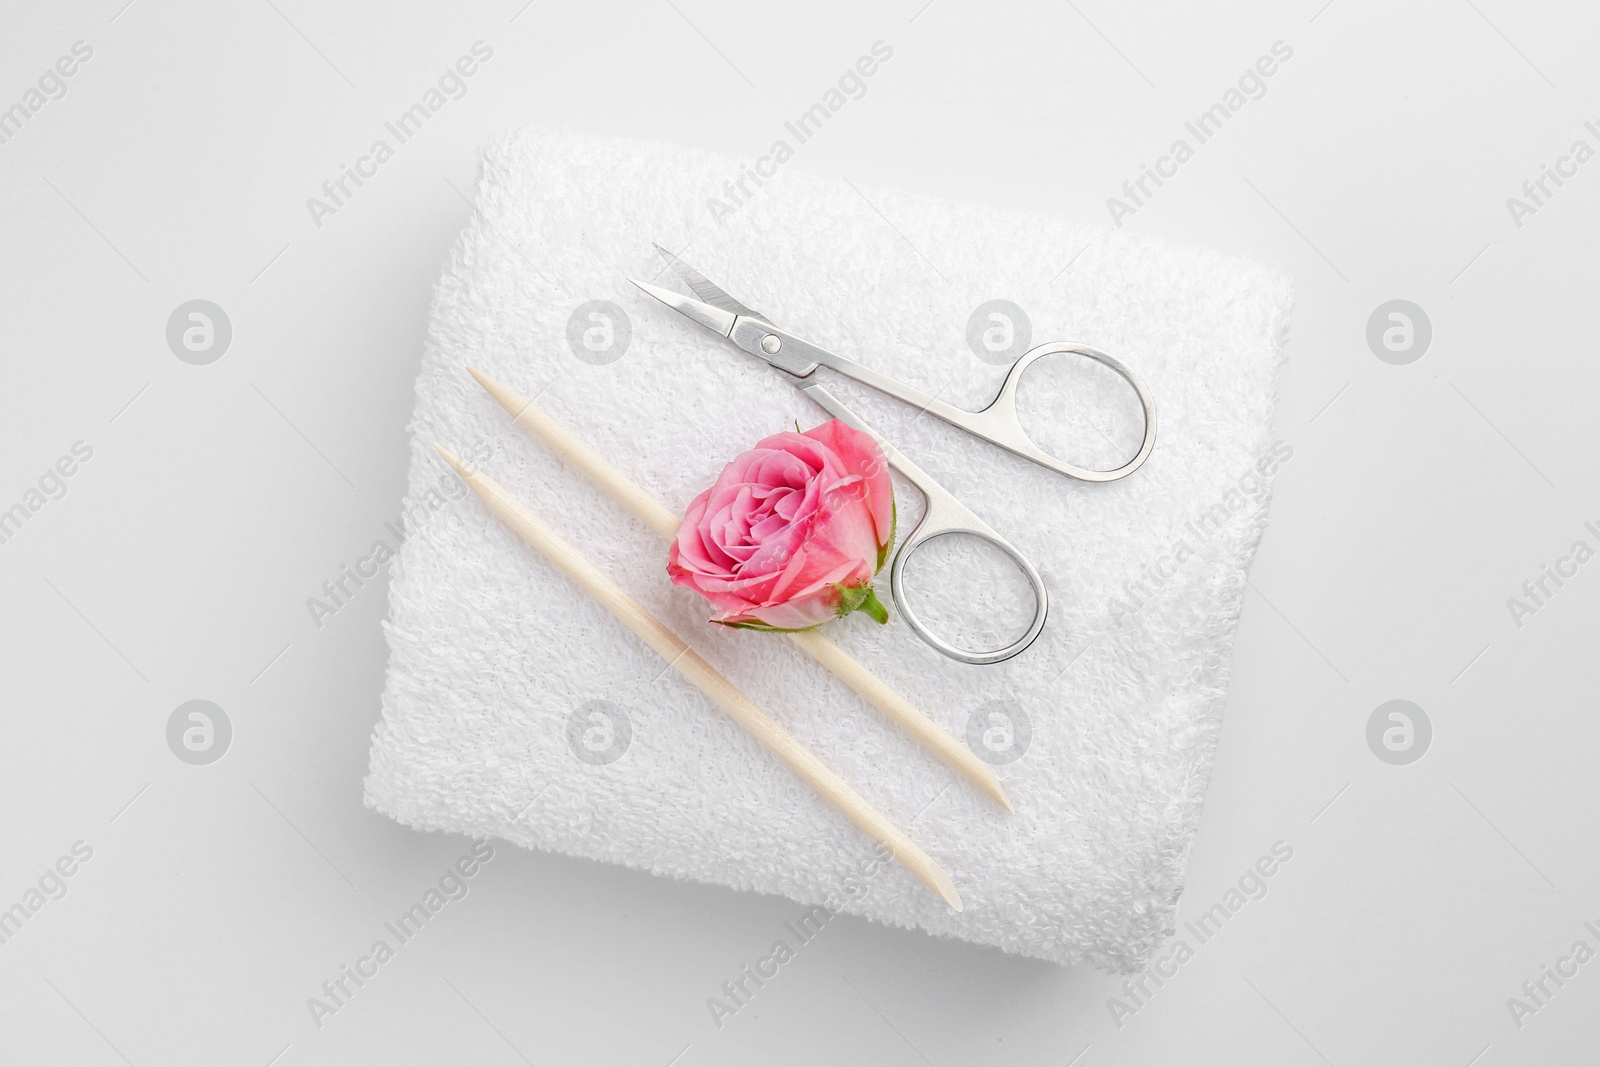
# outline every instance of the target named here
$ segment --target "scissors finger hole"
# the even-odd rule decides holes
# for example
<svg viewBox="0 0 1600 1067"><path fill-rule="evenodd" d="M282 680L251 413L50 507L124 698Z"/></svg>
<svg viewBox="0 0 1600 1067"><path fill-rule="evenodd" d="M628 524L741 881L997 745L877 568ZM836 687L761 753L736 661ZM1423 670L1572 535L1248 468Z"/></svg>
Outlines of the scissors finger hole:
<svg viewBox="0 0 1600 1067"><path fill-rule="evenodd" d="M1000 649L1016 642L1028 632L1038 610L1036 597L1028 578L1004 552L983 539L959 532L948 532L933 536L915 547L901 570L899 596L905 600L924 628L955 647L974 650Z"/></svg>
<svg viewBox="0 0 1600 1067"><path fill-rule="evenodd" d="M1081 353L1059 352L1042 356L1023 372L1016 395L1017 414L1025 433L1040 448L1059 460L1091 470L1115 470L1136 457L1146 432L1143 408L1133 385L1113 368Z"/></svg>

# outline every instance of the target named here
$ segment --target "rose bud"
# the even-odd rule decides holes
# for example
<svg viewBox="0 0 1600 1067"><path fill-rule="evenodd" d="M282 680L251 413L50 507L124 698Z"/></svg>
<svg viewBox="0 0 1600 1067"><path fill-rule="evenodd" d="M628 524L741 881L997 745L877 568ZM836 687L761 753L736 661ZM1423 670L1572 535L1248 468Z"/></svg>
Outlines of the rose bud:
<svg viewBox="0 0 1600 1067"><path fill-rule="evenodd" d="M703 594L715 609L711 622L759 630L800 631L858 609L885 623L888 613L872 589L871 578L884 564L893 539L895 512L892 486L882 449L872 436L834 419L808 431L773 434L726 465L713 486L691 501L669 553L667 569L673 581Z"/></svg>

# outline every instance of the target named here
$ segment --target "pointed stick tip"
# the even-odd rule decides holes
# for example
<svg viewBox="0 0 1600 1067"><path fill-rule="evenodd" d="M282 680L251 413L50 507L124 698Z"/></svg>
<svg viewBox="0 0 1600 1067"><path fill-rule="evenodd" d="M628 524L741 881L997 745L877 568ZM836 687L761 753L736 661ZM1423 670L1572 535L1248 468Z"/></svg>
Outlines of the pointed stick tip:
<svg viewBox="0 0 1600 1067"><path fill-rule="evenodd" d="M468 473L459 458L452 452L436 442L432 446L441 457L464 479L469 477Z"/></svg>
<svg viewBox="0 0 1600 1067"><path fill-rule="evenodd" d="M466 370L478 383L487 392L504 407L510 408L508 397L510 390L499 381L471 365L467 365Z"/></svg>
<svg viewBox="0 0 1600 1067"><path fill-rule="evenodd" d="M999 804L1010 814L1015 814L1016 810L1004 788L992 769L972 755L970 750L953 742L953 746L948 753L941 753L959 772L963 774L984 793Z"/></svg>
<svg viewBox="0 0 1600 1067"><path fill-rule="evenodd" d="M505 384L468 364L467 370L493 399L509 414L515 419L520 421L527 412L536 411L532 402Z"/></svg>
<svg viewBox="0 0 1600 1067"><path fill-rule="evenodd" d="M936 866L938 877L935 887L936 891L951 909L959 913L964 911L964 904L953 882L942 868Z"/></svg>
<svg viewBox="0 0 1600 1067"><path fill-rule="evenodd" d="M891 855L910 873L938 896L954 911L961 912L965 909L962 899L951 877L939 862L908 840L904 854L887 840L880 839L880 843L888 847Z"/></svg>

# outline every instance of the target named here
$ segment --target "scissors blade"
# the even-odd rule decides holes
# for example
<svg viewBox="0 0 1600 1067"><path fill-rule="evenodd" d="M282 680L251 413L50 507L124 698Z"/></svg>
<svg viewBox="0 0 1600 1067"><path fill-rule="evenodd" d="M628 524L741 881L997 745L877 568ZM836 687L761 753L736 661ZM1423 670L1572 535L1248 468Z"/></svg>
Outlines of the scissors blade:
<svg viewBox="0 0 1600 1067"><path fill-rule="evenodd" d="M816 370L818 363L803 355L796 355L792 348L797 343L806 349L816 347L788 335L791 345L772 351L765 346L769 333L779 332L765 317L740 303L671 253L657 245L657 249L680 276L703 299L695 300L635 279L630 279L637 287L696 322L733 341L738 347L791 376L805 378ZM735 331L741 320L754 327Z"/></svg>
<svg viewBox="0 0 1600 1067"><path fill-rule="evenodd" d="M745 306L672 253L658 244L653 244L656 250L699 298L712 306L738 315L764 319L766 317Z"/></svg>
<svg viewBox="0 0 1600 1067"><path fill-rule="evenodd" d="M638 288L696 323L725 337L730 336L738 317L736 313L636 279L628 279Z"/></svg>

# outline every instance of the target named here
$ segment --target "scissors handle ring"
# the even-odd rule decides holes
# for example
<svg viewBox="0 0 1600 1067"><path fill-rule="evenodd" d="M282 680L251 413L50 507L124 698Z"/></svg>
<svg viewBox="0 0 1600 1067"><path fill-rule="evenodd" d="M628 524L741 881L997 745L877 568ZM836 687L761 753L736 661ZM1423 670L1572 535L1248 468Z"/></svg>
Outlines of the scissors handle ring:
<svg viewBox="0 0 1600 1067"><path fill-rule="evenodd" d="M1156 419L1153 399L1141 378L1127 366L1101 350L1075 342L1051 342L1031 349L1012 364L994 401L979 412L970 412L939 401L929 407L930 413L970 431L1013 453L1063 475L1089 482L1110 482L1127 476L1141 467L1153 450L1156 433ZM1044 357L1058 354L1080 355L1099 362L1126 380L1136 393L1142 408L1144 423L1143 438L1137 454L1120 468L1103 471L1084 468L1060 460L1041 449L1028 437L1017 414L1016 397L1022 376L1030 366Z"/></svg>
<svg viewBox="0 0 1600 1067"><path fill-rule="evenodd" d="M1076 342L1052 342L1032 348L1010 366L997 396L987 407L975 412L955 405L796 336L753 316L739 316L733 320L728 336L742 349L758 356L797 379L807 380L821 365L921 409L946 422L1047 469L1078 480L1100 483L1122 479L1140 468L1152 452L1156 435L1155 405L1143 380L1122 362L1097 348ZM1023 374L1038 360L1057 353L1079 355L1103 364L1128 382L1139 399L1144 419L1143 438L1135 457L1114 470L1099 471L1064 462L1038 447L1028 436L1017 413L1016 398Z"/></svg>
<svg viewBox="0 0 1600 1067"><path fill-rule="evenodd" d="M928 512L895 553L890 572L891 594L898 611L915 633L925 642L947 657L969 664L980 665L997 663L1012 658L1029 647L1044 629L1048 611L1048 598L1043 579L1031 562L1006 540L980 523L969 526L941 520L936 514L939 502L931 496L928 501ZM904 570L911 556L933 539L958 534L969 535L983 540L1007 555L1028 580L1036 601L1035 614L1026 633L1016 641L999 649L984 651L969 650L951 644L932 632L920 621L905 594Z"/></svg>
<svg viewBox="0 0 1600 1067"><path fill-rule="evenodd" d="M888 463L906 477L923 495L927 506L921 520L902 538L890 568L891 597L900 613L918 637L945 656L973 665L992 664L1012 658L1030 646L1043 630L1048 613L1048 598L1043 579L1030 561L1017 549L862 420L819 383L799 381L795 385L832 416L877 439ZM991 651L972 651L952 645L933 633L920 621L904 592L903 571L910 558L931 539L952 534L964 534L980 538L1003 552L1023 573L1032 588L1036 604L1034 616L1026 633L1010 645Z"/></svg>

